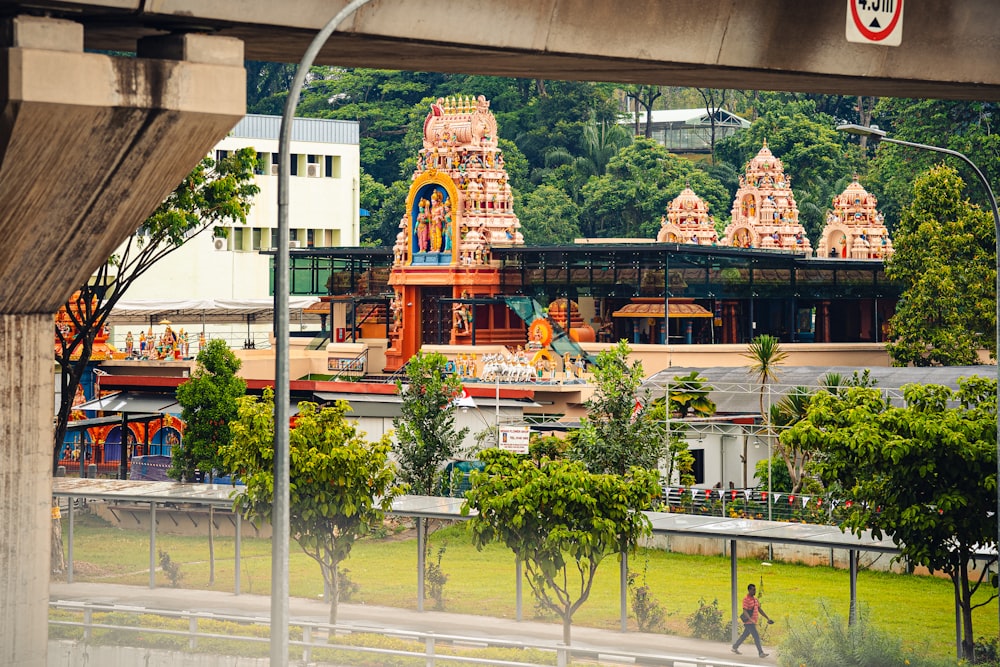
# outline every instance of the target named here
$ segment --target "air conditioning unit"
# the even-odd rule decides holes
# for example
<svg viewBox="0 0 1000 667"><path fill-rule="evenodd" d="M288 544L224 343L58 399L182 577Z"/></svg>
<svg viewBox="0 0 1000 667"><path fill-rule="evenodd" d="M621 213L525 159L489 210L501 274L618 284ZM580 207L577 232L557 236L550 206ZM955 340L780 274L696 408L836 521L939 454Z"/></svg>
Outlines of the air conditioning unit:
<svg viewBox="0 0 1000 667"><path fill-rule="evenodd" d="M321 165L317 163L311 163L307 165L307 171L306 173L308 177L322 177Z"/></svg>
<svg viewBox="0 0 1000 667"><path fill-rule="evenodd" d="M289 247L290 249L295 248L299 248L300 246L300 242L296 240L290 240L289 243Z"/></svg>
<svg viewBox="0 0 1000 667"><path fill-rule="evenodd" d="M213 246L216 251L221 251L226 250L226 238L217 237L213 239Z"/></svg>
<svg viewBox="0 0 1000 667"><path fill-rule="evenodd" d="M273 176L278 176L279 174L280 165L276 164L272 164L270 170L270 174Z"/></svg>

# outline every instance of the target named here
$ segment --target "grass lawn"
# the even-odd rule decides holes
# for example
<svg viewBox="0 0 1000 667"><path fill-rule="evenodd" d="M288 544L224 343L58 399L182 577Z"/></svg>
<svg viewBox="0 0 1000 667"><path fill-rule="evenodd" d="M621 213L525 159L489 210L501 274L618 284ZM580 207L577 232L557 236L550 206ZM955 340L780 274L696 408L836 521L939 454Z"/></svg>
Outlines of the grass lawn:
<svg viewBox="0 0 1000 667"><path fill-rule="evenodd" d="M938 657L954 657L954 595L950 580L934 577L902 575L862 570L859 575L858 598L875 625L902 639L906 645ZM431 534L431 560L436 560L439 549L444 546L440 565L449 578L444 589L445 611L513 618L516 612L514 559L507 549L496 544L479 552L473 547L462 523ZM739 561L741 594L747 583L757 583L764 609L778 622L766 628L765 643L778 644L788 623L810 622L821 617L821 601L837 614L847 615L849 599L848 571L781 563L765 566L755 560ZM686 618L698 608L699 600L717 600L727 619L729 607L729 558L678 554L643 549L629 562L641 585L643 577L667 615L664 632L690 636ZM359 589L350 602L416 609L416 539L409 532L359 541L344 565ZM75 520L74 573L75 581L101 581L148 586L149 533L113 528L89 514ZM209 587L208 538L157 535L157 547L181 566L181 587L232 591L235 551L233 538L215 538L215 584ZM612 557L601 564L591 596L574 616L574 625L619 628L619 561ZM241 591L267 595L270 591L270 540L243 536ZM293 543L290 556L290 595L316 599L324 588L318 566ZM973 612L977 637L997 635L996 602ZM525 582L523 606L526 619L536 617L534 600ZM157 572L157 586L171 585L165 574ZM426 600L425 609L434 608L434 600Z"/></svg>

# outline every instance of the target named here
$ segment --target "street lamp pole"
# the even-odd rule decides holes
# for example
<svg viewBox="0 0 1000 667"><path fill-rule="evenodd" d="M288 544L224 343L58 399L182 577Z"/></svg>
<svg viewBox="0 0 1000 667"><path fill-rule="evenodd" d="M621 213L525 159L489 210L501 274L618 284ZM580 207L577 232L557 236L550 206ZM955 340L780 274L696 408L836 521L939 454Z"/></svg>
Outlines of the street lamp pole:
<svg viewBox="0 0 1000 667"><path fill-rule="evenodd" d="M944 154L956 157L970 166L981 182L987 194L993 217L995 228L995 257L997 273L996 280L996 336L998 364L997 369L997 400L998 416L1000 416L1000 214L994 193L986 177L977 165L963 153L940 147L890 138L886 136L886 132L875 126L870 127L852 124L838 125L837 130L864 136L871 136L885 142ZM997 520L997 540L996 547L998 559L997 565L1000 572L1000 423L998 423L996 438L997 460L997 506L995 516ZM1000 620L1000 604L998 604L998 620Z"/></svg>
<svg viewBox="0 0 1000 667"><path fill-rule="evenodd" d="M354 0L339 11L315 36L304 53L291 83L282 116L279 133L279 170L277 188L277 224L278 236L275 255L274 298L275 337L274 454L274 486L272 506L272 566L270 644L270 664L285 665L288 659L289 592L290 486L289 472L290 468L290 418L289 293L289 231L290 147L294 115L306 76L321 48L341 22L371 0Z"/></svg>

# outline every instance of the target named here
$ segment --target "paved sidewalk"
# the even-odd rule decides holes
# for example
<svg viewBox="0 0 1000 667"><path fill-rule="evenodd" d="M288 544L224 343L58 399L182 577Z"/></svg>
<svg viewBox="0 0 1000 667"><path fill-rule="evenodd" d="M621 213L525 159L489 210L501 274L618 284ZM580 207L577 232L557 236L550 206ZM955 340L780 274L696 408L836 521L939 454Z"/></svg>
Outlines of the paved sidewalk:
<svg viewBox="0 0 1000 667"><path fill-rule="evenodd" d="M431 611L420 612L404 609L343 603L339 607L338 624L385 630L404 630L459 635L476 638L493 638L555 646L562 641L562 625L555 623ZM68 583L51 582L49 599L128 605L158 609L212 612L220 614L270 617L270 596L169 588L150 589L145 587L97 583ZM574 625L572 631L573 646L600 650L610 655L623 651L670 656L718 658L718 665L777 665L773 647L764 647L772 655L759 659L752 644L741 646L742 656L731 654L728 644L669 635L633 632L626 633ZM324 623L328 617L328 606L320 600L291 598L289 602L290 618Z"/></svg>

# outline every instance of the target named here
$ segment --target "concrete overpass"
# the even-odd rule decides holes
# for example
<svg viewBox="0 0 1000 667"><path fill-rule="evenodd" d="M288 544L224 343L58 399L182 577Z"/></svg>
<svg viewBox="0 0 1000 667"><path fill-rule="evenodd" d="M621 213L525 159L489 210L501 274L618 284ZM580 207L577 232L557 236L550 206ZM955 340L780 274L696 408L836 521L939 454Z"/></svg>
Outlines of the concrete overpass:
<svg viewBox="0 0 1000 667"><path fill-rule="evenodd" d="M46 665L50 474L53 403L52 367L53 313L245 112L243 58L297 62L313 33L346 3L341 0L0 0L0 413L0 664ZM846 3L791 0L638 0L625 4L608 0L374 0L331 39L318 61L332 64L551 78L895 96L1000 100L1000 8L991 0L928 0L906 14L902 46L894 48L846 43ZM84 48L136 51L136 59L84 52Z"/></svg>
<svg viewBox="0 0 1000 667"><path fill-rule="evenodd" d="M796 0L634 0L625 4L611 0L376 0L349 19L325 46L317 62L336 65L490 74L501 76L892 96L1000 100L1000 7L992 0L931 0L907 5L900 47L879 47L845 42L846 1L805 2ZM248 59L297 62L312 36L345 2L337 0L242 0L2 0L0 11L46 10L84 23L87 48L132 50L138 37L180 30L199 30L243 40Z"/></svg>

